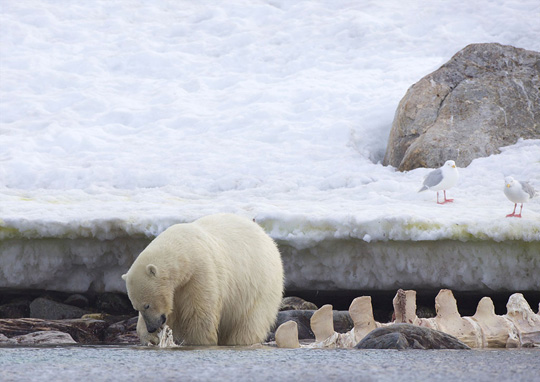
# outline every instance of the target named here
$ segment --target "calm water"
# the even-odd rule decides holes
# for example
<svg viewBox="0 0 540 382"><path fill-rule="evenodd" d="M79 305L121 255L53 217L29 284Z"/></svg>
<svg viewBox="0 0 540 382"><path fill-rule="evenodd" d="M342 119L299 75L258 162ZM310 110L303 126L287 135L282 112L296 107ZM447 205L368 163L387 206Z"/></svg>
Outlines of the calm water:
<svg viewBox="0 0 540 382"><path fill-rule="evenodd" d="M347 350L279 349L270 347L250 348L200 348L158 349L127 346L123 347L103 346L69 346L65 347L30 347L0 348L0 381L163 381L390 381L453 381L525 381L540 381L540 349L506 350L476 350L468 351L446 350L410 350L406 351L384 350Z"/></svg>

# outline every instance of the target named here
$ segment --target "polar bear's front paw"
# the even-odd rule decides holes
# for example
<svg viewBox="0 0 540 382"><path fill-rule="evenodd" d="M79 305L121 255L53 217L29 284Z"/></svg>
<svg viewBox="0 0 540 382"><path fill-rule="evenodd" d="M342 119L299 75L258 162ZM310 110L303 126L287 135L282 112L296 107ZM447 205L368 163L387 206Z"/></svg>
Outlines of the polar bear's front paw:
<svg viewBox="0 0 540 382"><path fill-rule="evenodd" d="M160 339L157 333L145 333L143 334L139 334L140 341L142 345L150 346L154 345L158 345L160 341Z"/></svg>

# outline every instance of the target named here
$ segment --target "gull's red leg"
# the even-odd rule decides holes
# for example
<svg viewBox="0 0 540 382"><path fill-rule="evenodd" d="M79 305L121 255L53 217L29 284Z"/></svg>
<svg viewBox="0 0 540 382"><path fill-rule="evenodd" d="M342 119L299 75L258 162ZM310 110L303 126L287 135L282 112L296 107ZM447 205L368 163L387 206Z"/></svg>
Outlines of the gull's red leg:
<svg viewBox="0 0 540 382"><path fill-rule="evenodd" d="M510 214L506 215L506 217L513 217L515 216L515 212L517 205L517 203L515 203L513 212Z"/></svg>
<svg viewBox="0 0 540 382"><path fill-rule="evenodd" d="M453 200L455 199L447 199L446 196L446 192L444 189L444 200L445 198L444 203L451 202L455 201Z"/></svg>
<svg viewBox="0 0 540 382"><path fill-rule="evenodd" d="M523 203L521 203L520 211L518 215L516 215L514 216L520 218L523 216L521 216L523 205Z"/></svg>

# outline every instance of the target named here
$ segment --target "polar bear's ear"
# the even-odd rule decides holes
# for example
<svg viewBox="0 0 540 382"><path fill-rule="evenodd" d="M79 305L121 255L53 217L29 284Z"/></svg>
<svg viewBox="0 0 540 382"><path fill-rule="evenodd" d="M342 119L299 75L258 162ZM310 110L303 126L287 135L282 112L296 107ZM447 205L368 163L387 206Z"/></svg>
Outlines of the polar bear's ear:
<svg viewBox="0 0 540 382"><path fill-rule="evenodd" d="M156 277L158 273L157 267L156 266L152 264L148 264L146 268L147 273L149 276L153 276Z"/></svg>
<svg viewBox="0 0 540 382"><path fill-rule="evenodd" d="M127 278L127 274L124 274L121 276L123 280L126 280Z"/></svg>

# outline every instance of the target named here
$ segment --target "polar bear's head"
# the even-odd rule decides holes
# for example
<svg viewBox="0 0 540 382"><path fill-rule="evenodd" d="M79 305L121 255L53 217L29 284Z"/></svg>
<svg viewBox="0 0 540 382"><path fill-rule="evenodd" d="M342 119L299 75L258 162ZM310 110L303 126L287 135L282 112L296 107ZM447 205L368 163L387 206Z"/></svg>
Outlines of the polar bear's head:
<svg viewBox="0 0 540 382"><path fill-rule="evenodd" d="M173 300L173 294L169 285L164 277L160 277L160 272L157 266L152 264L144 266L135 266L130 269L127 274L121 276L126 282L127 292L135 310L139 311L144 320L148 332L153 333L159 330L165 324L168 315L172 312Z"/></svg>

